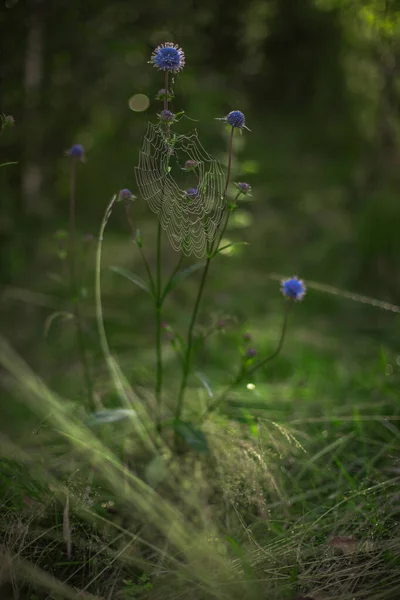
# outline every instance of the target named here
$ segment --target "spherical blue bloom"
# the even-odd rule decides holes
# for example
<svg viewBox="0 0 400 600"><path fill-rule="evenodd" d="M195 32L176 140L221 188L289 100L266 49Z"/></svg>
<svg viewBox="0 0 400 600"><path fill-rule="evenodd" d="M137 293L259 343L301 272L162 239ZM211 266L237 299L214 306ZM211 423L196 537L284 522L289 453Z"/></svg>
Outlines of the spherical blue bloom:
<svg viewBox="0 0 400 600"><path fill-rule="evenodd" d="M67 155L68 155L74 158L83 158L85 152L83 146L80 144L75 144L68 150Z"/></svg>
<svg viewBox="0 0 400 600"><path fill-rule="evenodd" d="M119 199L122 200L129 201L127 200L132 200L134 197L132 193L129 189L121 189L119 193Z"/></svg>
<svg viewBox="0 0 400 600"><path fill-rule="evenodd" d="M294 300L298 301L302 300L306 292L306 287L303 281L295 276L289 279L281 281L281 290L283 295Z"/></svg>
<svg viewBox="0 0 400 600"><path fill-rule="evenodd" d="M190 188L185 192L187 197L190 199L194 199L198 196L199 192L197 188Z"/></svg>
<svg viewBox="0 0 400 600"><path fill-rule="evenodd" d="M175 115L169 110L164 110L159 114L159 118L163 121L169 123L173 122L175 119Z"/></svg>
<svg viewBox="0 0 400 600"><path fill-rule="evenodd" d="M165 43L160 45L154 50L150 61L154 66L160 70L168 72L177 73L183 69L185 65L185 56L183 50L178 45L171 43Z"/></svg>
<svg viewBox="0 0 400 600"><path fill-rule="evenodd" d="M241 194L245 195L249 195L251 191L251 185L245 182L240 182L235 184Z"/></svg>
<svg viewBox="0 0 400 600"><path fill-rule="evenodd" d="M251 131L246 127L245 122L245 118L244 114L240 111L238 110L234 110L229 113L229 114L222 118L218 118L217 120L221 120L232 126L233 128L235 127L239 129L248 129L246 130Z"/></svg>
<svg viewBox="0 0 400 600"><path fill-rule="evenodd" d="M231 111L226 117L226 119L227 123L231 125L233 127L237 127L241 129L245 124L245 117L243 113L241 111L235 110L236 111Z"/></svg>

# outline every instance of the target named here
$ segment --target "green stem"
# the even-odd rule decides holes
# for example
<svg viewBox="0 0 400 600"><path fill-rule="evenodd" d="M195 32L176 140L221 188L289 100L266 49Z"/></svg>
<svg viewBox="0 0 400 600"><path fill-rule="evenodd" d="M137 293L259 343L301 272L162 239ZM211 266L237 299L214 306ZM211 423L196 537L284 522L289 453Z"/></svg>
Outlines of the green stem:
<svg viewBox="0 0 400 600"><path fill-rule="evenodd" d="M191 363L193 348L193 333L207 277L210 265L212 260L215 255L213 251L213 244L211 244L211 248L208 255L199 288L192 315L191 321L189 326L186 347L186 354L184 358L182 378L179 393L176 414L176 420L180 420L183 410L184 396L187 384ZM229 152L227 174L223 197L225 199L230 179L232 160L233 145L234 127L232 127L229 145ZM229 212L228 217L223 230L225 231L229 217Z"/></svg>
<svg viewBox="0 0 400 600"><path fill-rule="evenodd" d="M256 372L259 368L275 358L280 352L283 346L284 341L287 328L288 318L292 302L291 300L287 300L286 303L284 317L280 337L276 349L268 356L249 368L242 366L238 374L234 380L215 401L214 403L210 404L200 420L203 421L207 418L209 414L218 408L233 389L242 382L244 378Z"/></svg>
<svg viewBox="0 0 400 600"><path fill-rule="evenodd" d="M218 250L228 225L229 219L232 212L233 208L228 208L225 223L222 229L217 243L213 252L213 257ZM241 194L240 190L236 196L234 200L235 205L237 200Z"/></svg>
<svg viewBox="0 0 400 600"><path fill-rule="evenodd" d="M183 366L183 374L178 398L178 402L176 416L176 420L179 420L181 416L183 407L184 394L190 369L193 341L193 332L196 321L199 308L208 272L211 262L211 257L208 257L206 263L203 273L194 308L191 321L189 325L186 348L186 354Z"/></svg>
<svg viewBox="0 0 400 600"><path fill-rule="evenodd" d="M182 265L184 259L184 255L182 254L166 285L161 297L161 305L164 302L170 290L170 286L172 282L173 279L178 272L180 268Z"/></svg>
<svg viewBox="0 0 400 600"><path fill-rule="evenodd" d="M162 298L161 265L161 236L162 230L160 220L158 223L157 246L157 257L156 276L157 280L156 287L156 300L155 304L156 312L156 351L157 359L156 382L156 391L155 389L157 406L157 429L160 429L161 416L162 400L161 396L162 390L162 381L163 377L162 362L161 326L162 318L161 310L162 308L161 296Z"/></svg>
<svg viewBox="0 0 400 600"><path fill-rule="evenodd" d="M154 280L152 276L151 270L147 260L144 252L142 248L138 245L140 252L146 271L149 281L152 292L154 298L156 298L156 290ZM132 235L132 239L135 240L135 232L131 215L130 204L126 203L125 206L127 219Z"/></svg>
<svg viewBox="0 0 400 600"><path fill-rule="evenodd" d="M87 390L89 408L93 401L93 389L86 349L79 299L79 292L75 267L75 206L76 186L77 158L71 158L70 198L70 212L69 235L69 258L70 280L72 302L73 302L77 336L77 342L82 364Z"/></svg>
<svg viewBox="0 0 400 600"><path fill-rule="evenodd" d="M233 145L234 127L232 127L231 130L230 140L229 147L229 153L228 162L227 175L226 182L223 196L225 199L227 191L230 179L231 167L232 163Z"/></svg>

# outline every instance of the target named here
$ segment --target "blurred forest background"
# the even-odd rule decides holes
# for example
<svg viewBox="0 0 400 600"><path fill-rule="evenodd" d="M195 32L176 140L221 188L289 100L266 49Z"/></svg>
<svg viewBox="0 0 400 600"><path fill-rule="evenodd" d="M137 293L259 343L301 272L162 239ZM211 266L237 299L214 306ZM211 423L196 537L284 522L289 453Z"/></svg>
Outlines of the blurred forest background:
<svg viewBox="0 0 400 600"><path fill-rule="evenodd" d="M114 193L125 186L137 194L134 171L147 122L155 119L160 104L153 98L163 84L161 75L148 63L153 47L167 40L177 43L185 50L187 66L176 81L173 111L183 110L192 120L181 120L181 130L198 129L203 145L226 165L226 131L216 119L237 108L244 112L251 132L236 140L234 179L252 184L253 198L242 205L229 236L251 242L237 256L222 258L218 277L209 283L216 310L239 312L256 319L278 295L276 282L268 281L270 272L298 276L399 304L400 282L397 260L400 247L399 175L400 2L394 0L211 0L177 2L134 0L2 0L0 11L1 51L1 113L14 116L15 126L4 130L0 138L1 162L18 162L0 169L1 210L0 219L2 328L20 350L32 355L36 367L41 368L40 351L44 322L62 294L56 277L62 268L56 232L68 228L69 162L64 153L74 142L84 145L88 160L79 169L77 209L80 236L96 235L107 202ZM318 315L317 330L327 316L351 331L375 333L388 344L395 337L394 314L319 293L310 293L301 310L305 324L310 315ZM121 316L119 341L124 345L123 331L133 331L139 348L151 317L136 291L123 294L125 283L111 277L105 287L107 315ZM133 254L123 209L110 222L109 264L131 264ZM151 237L156 219L140 199L134 206L134 221ZM138 93L148 98L148 109L137 111ZM51 372L54 347L48 348L44 361ZM165 261L175 265L175 256L166 242ZM87 295L92 300L92 277L88 274ZM184 304L188 297L177 295L177 303Z"/></svg>
<svg viewBox="0 0 400 600"><path fill-rule="evenodd" d="M400 597L399 475L400 305L400 209L400 0L5 0L0 0L0 114L13 116L14 126L3 126L0 136L0 449L7 459L0 462L0 564L3 545L13 557L24 556L33 568L20 576L46 589L45 596L28 587L27 599L58 597L57 581L110 598L266 598L270 599L323 598L391 600ZM303 302L293 307L282 352L225 397L200 432L188 427L194 449L208 440L212 454L180 456L169 467L157 444L150 454L132 426L134 418L95 430L101 421L86 419L87 398L76 339L67 265L71 160L66 154L73 144L84 145L87 160L78 166L76 201L76 239L79 243L80 309L94 396L90 411L122 407L106 367L96 326L94 282L95 250L103 215L113 195L126 188L139 197L131 206L133 225L141 230L144 251L153 269L156 262L157 219L138 193L134 172L148 121L155 123L162 103L154 97L164 85L164 75L148 64L154 47L165 42L180 44L186 54L186 66L175 79L172 111L186 113L173 128L182 134L197 129L204 148L227 168L229 133L220 119L234 109L244 112L249 130L234 136L233 182L248 182L253 189L234 212L225 238L249 243L213 260L197 321L195 354L183 416L198 424L205 408L224 391L243 364L245 331L259 357L275 356L283 321L279 277L300 276L309 287ZM111 352L132 387L132 407L145 407L154 419L155 357L154 305L145 292L110 269L113 265L147 277L121 202L115 204L104 238L101 274L105 330ZM185 336L201 276L199 270L174 289L163 306L162 319ZM162 345L164 430L171 438L182 368L165 331ZM178 260L165 235L162 250L163 284ZM127 541L112 525L114 519L136 535L125 565ZM170 520L169 506L188 516L185 537L179 542L182 520ZM107 451L101 460L96 455L103 434ZM120 465L109 459L108 448L121 453ZM135 496L124 484L138 480ZM154 477L154 459L165 482ZM71 490L71 528L66 524ZM136 555L136 536L146 541ZM94 509L103 521L93 521ZM45 582L46 572L57 579Z"/></svg>

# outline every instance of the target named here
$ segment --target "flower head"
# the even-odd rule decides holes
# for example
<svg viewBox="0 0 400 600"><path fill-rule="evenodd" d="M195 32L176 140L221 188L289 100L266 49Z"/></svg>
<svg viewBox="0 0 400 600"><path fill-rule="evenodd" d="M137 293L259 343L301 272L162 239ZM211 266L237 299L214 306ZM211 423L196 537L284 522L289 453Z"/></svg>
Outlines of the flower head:
<svg viewBox="0 0 400 600"><path fill-rule="evenodd" d="M257 354L257 352L255 348L251 347L249 348L248 348L245 354L245 356L247 359L251 359L255 357Z"/></svg>
<svg viewBox="0 0 400 600"><path fill-rule="evenodd" d="M166 90L164 89L160 89L157 93L155 97L156 100L161 100L163 101L166 97ZM170 89L168 89L168 97L167 99L169 103L174 97L174 94L172 90Z"/></svg>
<svg viewBox="0 0 400 600"><path fill-rule="evenodd" d="M119 199L124 201L128 201L134 199L135 197L129 189L121 189L119 193Z"/></svg>
<svg viewBox="0 0 400 600"><path fill-rule="evenodd" d="M158 115L160 119L161 120L167 123L171 123L174 122L175 118L175 114L174 114L169 110L164 110Z"/></svg>
<svg viewBox="0 0 400 600"><path fill-rule="evenodd" d="M251 185L245 182L237 182L239 183L235 183L235 185L238 189L241 194L246 195L251 195Z"/></svg>
<svg viewBox="0 0 400 600"><path fill-rule="evenodd" d="M196 198L198 196L199 192L197 188L189 188L185 193L188 198L192 200Z"/></svg>
<svg viewBox="0 0 400 600"><path fill-rule="evenodd" d="M168 72L177 73L183 69L185 65L185 56L183 50L178 45L171 43L165 43L160 45L154 50L150 61L154 66L160 70Z"/></svg>
<svg viewBox="0 0 400 600"><path fill-rule="evenodd" d="M250 130L246 127L245 122L245 118L244 114L240 111L238 110L234 110L229 113L229 114L222 118L218 118L218 120L220 120L224 121L228 124L239 129L243 129L244 128L248 130Z"/></svg>
<svg viewBox="0 0 400 600"><path fill-rule="evenodd" d="M281 281L281 291L283 295L294 300L298 301L302 300L306 292L306 287L303 281L295 276L291 278Z"/></svg>
<svg viewBox="0 0 400 600"><path fill-rule="evenodd" d="M77 158L82 159L84 156L85 152L83 146L80 144L75 144L67 151L67 155L72 157L73 158Z"/></svg>
<svg viewBox="0 0 400 600"><path fill-rule="evenodd" d="M185 162L184 169L187 171L193 171L198 165L197 161L189 159Z"/></svg>
<svg viewBox="0 0 400 600"><path fill-rule="evenodd" d="M246 342L250 342L252 340L252 336L249 332L245 332L243 335L243 341Z"/></svg>

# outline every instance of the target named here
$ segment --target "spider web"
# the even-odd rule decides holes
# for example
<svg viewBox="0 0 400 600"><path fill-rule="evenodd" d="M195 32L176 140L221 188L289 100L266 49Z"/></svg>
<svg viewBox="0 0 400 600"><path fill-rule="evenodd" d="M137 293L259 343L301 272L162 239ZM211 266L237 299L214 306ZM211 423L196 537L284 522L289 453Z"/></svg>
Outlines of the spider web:
<svg viewBox="0 0 400 600"><path fill-rule="evenodd" d="M135 170L137 184L142 196L148 203L152 211L157 214L162 227L166 232L172 247L188 256L193 254L199 258L203 256L206 250L214 240L222 217L223 207L224 173L218 161L209 155L201 144L196 130L188 135L173 136L168 140L161 126L149 123L139 157L139 163ZM197 162L196 172L186 172L185 178L192 178L190 184L183 190L173 177L171 162L174 161L183 174L183 166L186 160L193 160ZM196 188L199 193L194 197L188 198L185 192L186 188Z"/></svg>

